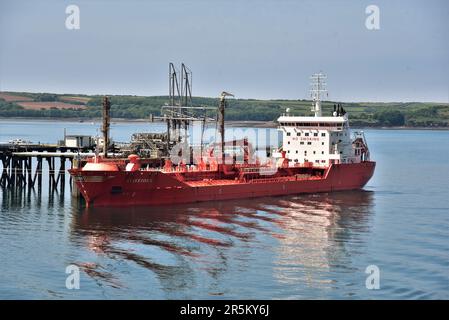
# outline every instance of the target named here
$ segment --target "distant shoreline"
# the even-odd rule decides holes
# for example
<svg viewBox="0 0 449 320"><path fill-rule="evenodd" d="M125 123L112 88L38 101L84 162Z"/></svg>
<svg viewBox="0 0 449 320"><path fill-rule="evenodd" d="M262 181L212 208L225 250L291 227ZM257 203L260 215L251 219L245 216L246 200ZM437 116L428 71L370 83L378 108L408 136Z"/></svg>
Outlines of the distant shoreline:
<svg viewBox="0 0 449 320"><path fill-rule="evenodd" d="M76 118L64 118L42 117L0 117L0 122L17 121L34 121L57 122L72 122L87 123L92 122L99 123L103 120L100 118L88 118L84 119ZM383 126L365 126L361 127L357 126L351 126L352 129L365 129L388 130L428 130L449 131L449 127L422 127L400 126L393 126L389 127ZM276 128L277 126L276 122L272 121L226 121L227 126L232 127L244 127L267 128ZM116 118L112 118L110 122L115 123L152 123L147 119L134 119ZM162 124L165 122L159 121L152 122Z"/></svg>
<svg viewBox="0 0 449 320"><path fill-rule="evenodd" d="M41 121L48 120L78 122L98 122L102 116L102 96L95 95L91 96L64 95L48 93L16 92L0 92L0 117L14 119ZM345 111L350 114L351 127L371 128L445 130L449 130L449 103L421 102L375 103L343 103ZM273 120L288 110L292 115L303 116L310 115L310 106L313 101L301 99L260 100L254 99L229 99L226 114L227 118L235 121L228 121L228 126L249 126L261 128L272 128L277 127ZM165 96L135 96L119 95L110 97L112 118L112 122L144 123L149 122L151 115L157 116L161 114L161 106L165 105L169 98ZM218 102L217 98L205 97L192 97L192 106L201 106L211 108L216 108ZM331 115L337 101L322 101L322 108L323 114ZM198 119L203 118L198 114Z"/></svg>

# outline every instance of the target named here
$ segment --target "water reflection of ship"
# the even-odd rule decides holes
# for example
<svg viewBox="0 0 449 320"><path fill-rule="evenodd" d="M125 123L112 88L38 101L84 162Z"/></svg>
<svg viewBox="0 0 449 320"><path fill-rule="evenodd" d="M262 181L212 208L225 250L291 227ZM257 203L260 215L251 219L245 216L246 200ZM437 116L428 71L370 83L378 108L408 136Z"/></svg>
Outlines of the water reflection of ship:
<svg viewBox="0 0 449 320"><path fill-rule="evenodd" d="M270 236L278 242L269 251L274 252L271 257L267 255L267 265L273 265L273 276L280 282L301 281L311 285L320 285L320 279L312 279L315 269L329 270L334 265L350 265L351 256L345 246L347 240L368 231L368 220L372 209L372 193L365 191L352 191L326 194L268 198L261 198L256 202L252 200L227 201L175 206L171 207L99 208L84 209L83 214L76 214L72 229L75 236L86 238L89 249L100 255L106 255L109 259L130 261L148 270L154 272L164 290L170 292L196 286L198 270L205 271L212 281L210 290L220 295L220 280L231 264L237 263L239 268L251 268L250 254L252 250L260 250L260 235ZM101 277L102 266L93 272L92 267L95 263L87 262L86 273L90 272L93 277ZM242 246L244 250L231 250ZM147 248L152 248L149 256Z"/></svg>
<svg viewBox="0 0 449 320"><path fill-rule="evenodd" d="M146 208L138 207L132 208L124 215L122 209L114 208L98 208L86 209L81 215L77 215L73 230L78 234L88 239L87 245L94 253L105 255L114 260L122 259L133 262L142 267L151 271L156 274L163 288L167 291L174 291L187 287L195 286L195 270L191 268L192 263L198 265L210 278L215 279L216 291L212 285L212 294L219 294L219 275L226 271L229 257L226 253L226 249L234 245L236 241L250 241L252 234L249 230L271 232L259 226L256 221L245 221L236 217L252 217L254 213L239 212L238 207L229 203L218 203L218 208L210 205L162 207L158 208ZM109 274L102 266L92 262L80 263L86 273L98 280L109 278ZM160 250L152 250L155 254L151 256L146 255L142 250L135 250L136 246L140 248L150 246ZM115 244L127 242L129 247L125 249ZM174 259L167 259L166 253L170 253ZM242 228L245 232L238 230Z"/></svg>
<svg viewBox="0 0 449 320"><path fill-rule="evenodd" d="M280 241L275 260L274 275L281 283L303 284L313 287L324 287L329 288L334 285L334 280L328 277L333 268L352 270L351 264L353 255L358 254L364 245L363 234L369 232L369 220L373 209L372 192L362 191L341 192L333 194L322 194L290 201L279 204L288 218L286 231Z"/></svg>

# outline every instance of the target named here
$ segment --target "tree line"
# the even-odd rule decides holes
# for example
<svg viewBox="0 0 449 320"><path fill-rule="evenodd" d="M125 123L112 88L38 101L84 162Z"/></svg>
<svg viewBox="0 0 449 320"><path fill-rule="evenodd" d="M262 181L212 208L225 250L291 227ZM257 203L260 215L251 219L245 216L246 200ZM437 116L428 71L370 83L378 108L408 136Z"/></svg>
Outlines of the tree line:
<svg viewBox="0 0 449 320"><path fill-rule="evenodd" d="M382 127L400 126L445 127L449 126L449 104L408 103L349 103L343 105L348 113L353 126ZM311 102L304 100L266 100L244 99L229 99L226 111L226 121L274 121L289 108L292 114L301 116L310 115ZM13 102L6 102L0 98L0 116L5 117L70 118L100 118L102 114L102 102L103 96L89 96L89 100L85 105L87 109L58 109L54 108L45 110L27 110ZM168 102L168 96L154 96L150 97L132 96L111 96L111 114L113 118L134 119L146 119L153 115L157 116L161 115L161 107ZM42 93L36 94L26 93L36 101L42 102L49 101L64 101L64 95ZM218 98L195 97L191 100L193 105L212 106L218 106ZM323 115L331 115L333 110L333 101L323 101ZM85 103L69 101L72 103L83 104Z"/></svg>

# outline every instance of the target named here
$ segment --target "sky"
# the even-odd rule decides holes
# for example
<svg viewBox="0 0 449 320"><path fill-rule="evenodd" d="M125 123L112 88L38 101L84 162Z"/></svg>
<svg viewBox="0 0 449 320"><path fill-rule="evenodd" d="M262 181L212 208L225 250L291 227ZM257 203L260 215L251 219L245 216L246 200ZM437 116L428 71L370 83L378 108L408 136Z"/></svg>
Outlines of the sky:
<svg viewBox="0 0 449 320"><path fill-rule="evenodd" d="M412 1L348 0L310 1L185 1L53 0L36 1L16 0L0 0L0 91L16 91L93 94L168 95L168 62L179 65L183 62L193 71L193 95L215 97L224 90L233 93L238 98L281 99L309 99L310 75L320 71L326 73L330 101L398 101L449 102L449 0ZM77 5L80 11L79 29L66 29L67 5ZM369 4L379 7L379 30L366 28L366 20L372 14L364 12Z"/></svg>

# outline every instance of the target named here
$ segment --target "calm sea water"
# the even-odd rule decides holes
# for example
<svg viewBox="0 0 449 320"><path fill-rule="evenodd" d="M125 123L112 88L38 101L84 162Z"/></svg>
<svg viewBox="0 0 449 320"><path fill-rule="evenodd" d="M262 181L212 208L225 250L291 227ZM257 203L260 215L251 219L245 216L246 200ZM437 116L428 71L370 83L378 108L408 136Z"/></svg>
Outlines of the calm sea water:
<svg viewBox="0 0 449 320"><path fill-rule="evenodd" d="M109 299L239 299L449 299L449 131L365 130L372 156L378 162L375 174L364 190L339 193L266 198L240 201L227 201L153 208L86 209L71 197L69 187L63 192L50 193L47 189L19 192L1 190L0 235L0 299ZM15 138L51 143L62 138L64 127L70 133L96 134L99 124L37 121L0 121L0 142ZM149 124L120 123L112 126L112 134L116 140L127 141L132 132L149 130ZM80 290L66 289L66 267L73 263L81 268ZM374 264L380 269L380 290L366 289L366 267Z"/></svg>

